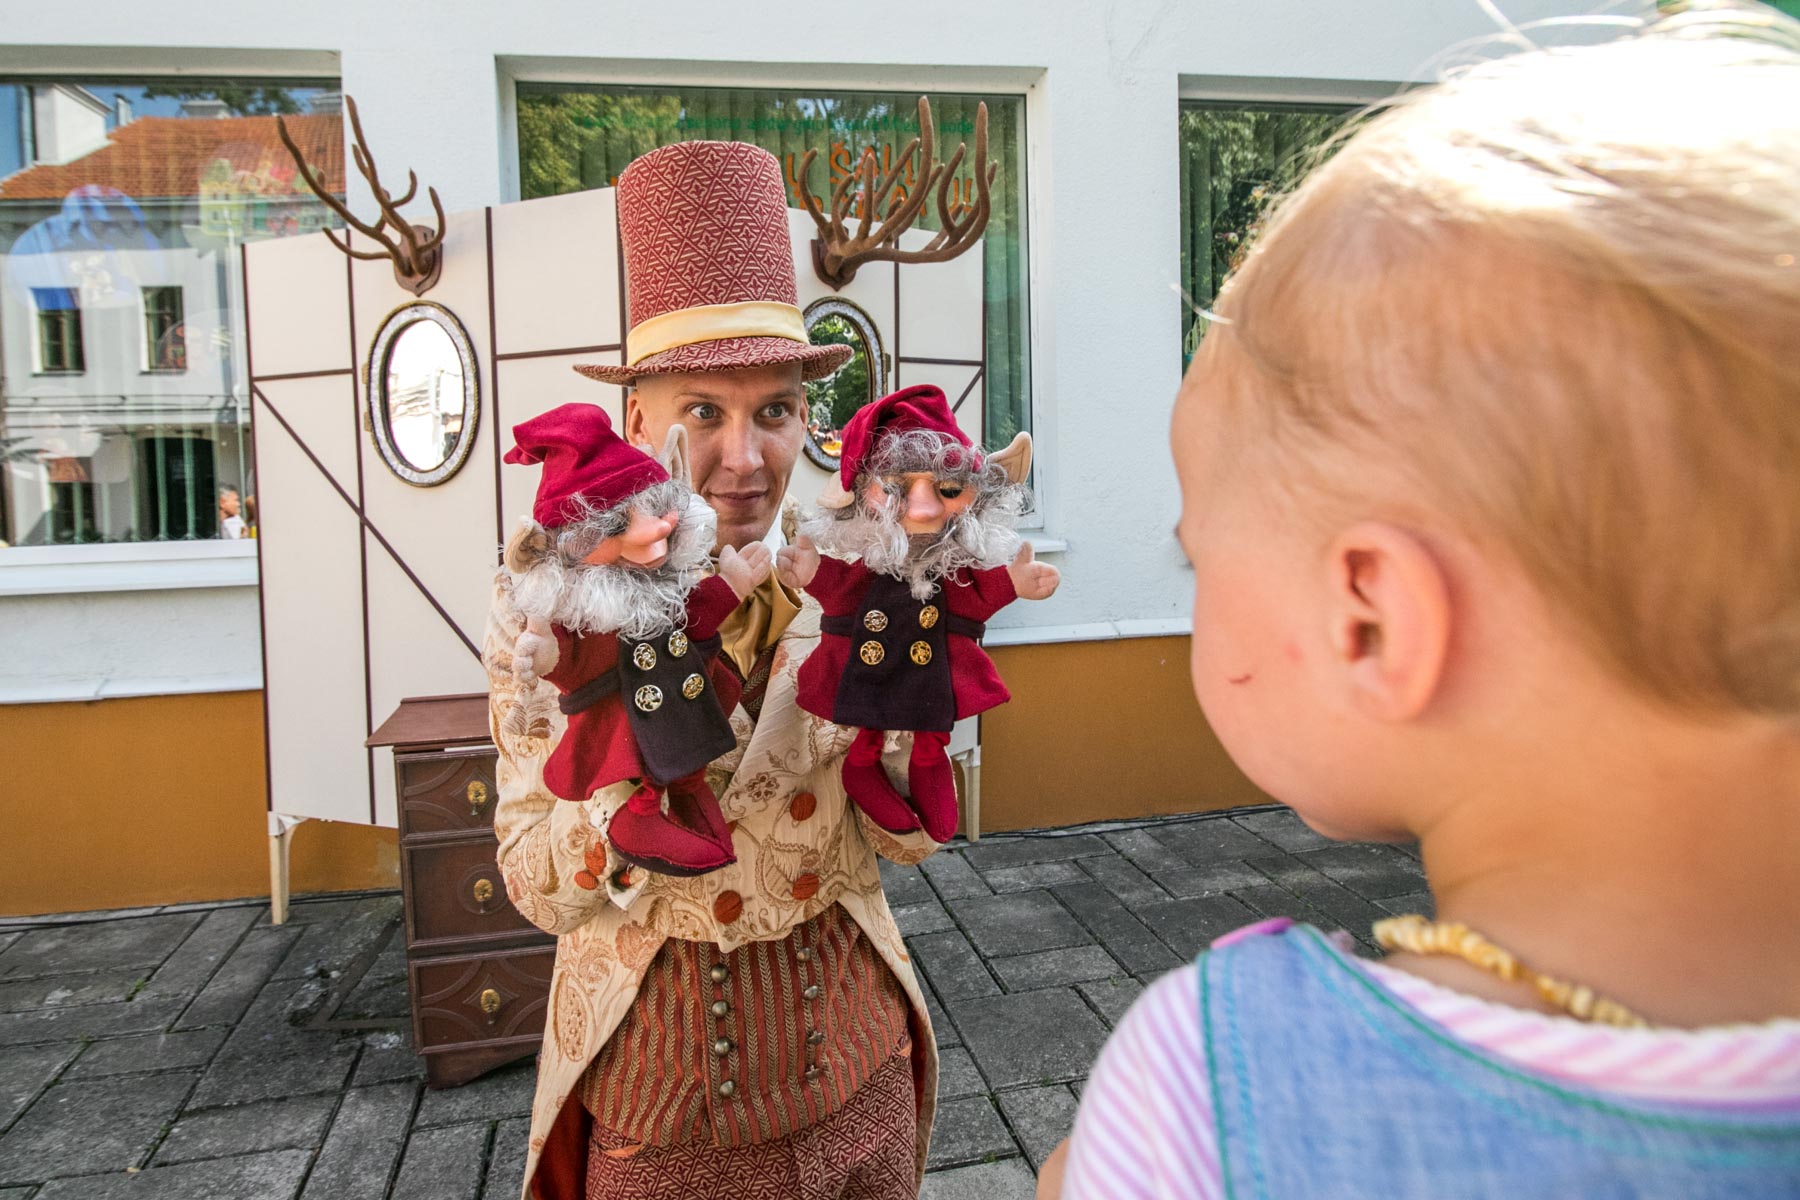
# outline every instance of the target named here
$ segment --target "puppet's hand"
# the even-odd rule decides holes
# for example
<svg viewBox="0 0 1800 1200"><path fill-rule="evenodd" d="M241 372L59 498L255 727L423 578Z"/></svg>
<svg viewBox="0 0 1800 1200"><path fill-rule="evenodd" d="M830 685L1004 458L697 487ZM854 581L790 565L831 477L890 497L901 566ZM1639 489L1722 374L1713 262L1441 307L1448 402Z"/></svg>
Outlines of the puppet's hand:
<svg viewBox="0 0 1800 1200"><path fill-rule="evenodd" d="M740 601L770 576L772 564L771 550L762 542L751 542L740 550L726 547L721 550L718 563L718 573L731 587Z"/></svg>
<svg viewBox="0 0 1800 1200"><path fill-rule="evenodd" d="M777 552L776 574L780 582L792 589L799 590L808 586L817 574L821 557L812 540L802 534L793 545L785 546Z"/></svg>
<svg viewBox="0 0 1800 1200"><path fill-rule="evenodd" d="M1051 564L1035 561L1033 545L1025 541L1007 570L1018 596L1027 600L1043 600L1053 595L1060 583L1060 571Z"/></svg>
<svg viewBox="0 0 1800 1200"><path fill-rule="evenodd" d="M542 675L554 669L559 657L558 647L547 621L540 617L527 617L525 628L515 643L513 655L513 675L525 687L533 687Z"/></svg>

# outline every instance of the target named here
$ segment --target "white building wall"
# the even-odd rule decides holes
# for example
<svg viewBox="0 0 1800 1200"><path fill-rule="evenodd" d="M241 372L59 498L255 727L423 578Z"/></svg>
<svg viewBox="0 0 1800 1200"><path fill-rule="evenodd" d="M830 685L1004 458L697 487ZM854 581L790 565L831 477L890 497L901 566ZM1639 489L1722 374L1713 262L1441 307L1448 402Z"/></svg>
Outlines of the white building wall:
<svg viewBox="0 0 1800 1200"><path fill-rule="evenodd" d="M1052 601L1012 606L995 623L994 642L1185 632L1188 578L1170 534L1179 505L1164 433L1179 374L1177 104L1182 95L1360 100L1433 75L1449 48L1495 32L1477 0L918 0L902 9L771 0L751 6L714 0L648 5L612 0L538 0L526 5L463 0L377 12L348 0L222 6L179 0L151 7L114 0L28 7L9 17L0 71L64 75L183 70L193 73L337 74L359 104L376 159L393 178L413 167L455 210L518 199L511 127L516 80L677 81L730 85L985 90L1026 94L1035 394L1033 398L1046 552L1065 569L1065 585ZM188 591L51 611L0 599L0 671L13 673L13 643L27 635L63 648L36 667L65 679L148 678L161 662L119 663L133 639L67 637L82 619L173 627L171 645L192 644L192 630L212 631L224 646L255 645L255 605ZM1514 22L1596 10L1648 9L1596 0L1498 0ZM351 206L372 207L363 183L352 175ZM9 589L0 557L0 598Z"/></svg>

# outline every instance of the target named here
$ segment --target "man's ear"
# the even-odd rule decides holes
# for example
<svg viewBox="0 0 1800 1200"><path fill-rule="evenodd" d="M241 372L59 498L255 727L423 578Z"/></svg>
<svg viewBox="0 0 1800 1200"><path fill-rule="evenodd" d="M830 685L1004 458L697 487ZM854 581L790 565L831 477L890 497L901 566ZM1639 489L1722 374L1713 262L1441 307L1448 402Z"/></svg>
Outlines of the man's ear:
<svg viewBox="0 0 1800 1200"><path fill-rule="evenodd" d="M1443 564L1417 534L1387 523L1363 522L1341 532L1329 548L1328 636L1333 660L1345 669L1357 708L1375 719L1396 722L1415 719L1430 705L1442 682L1452 623L1450 592Z"/></svg>
<svg viewBox="0 0 1800 1200"><path fill-rule="evenodd" d="M648 452L651 446L651 440L643 406L640 400L637 389L633 387L626 390L623 432L626 442Z"/></svg>

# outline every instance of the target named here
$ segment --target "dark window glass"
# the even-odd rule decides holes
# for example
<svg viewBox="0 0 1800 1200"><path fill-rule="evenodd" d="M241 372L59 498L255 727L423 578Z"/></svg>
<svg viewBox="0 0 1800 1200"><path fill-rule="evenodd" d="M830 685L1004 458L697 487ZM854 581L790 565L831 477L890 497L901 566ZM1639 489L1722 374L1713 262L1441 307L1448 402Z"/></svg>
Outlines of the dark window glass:
<svg viewBox="0 0 1800 1200"><path fill-rule="evenodd" d="M182 289L177 286L153 286L143 288L143 303L146 370L180 371L185 369L186 355Z"/></svg>

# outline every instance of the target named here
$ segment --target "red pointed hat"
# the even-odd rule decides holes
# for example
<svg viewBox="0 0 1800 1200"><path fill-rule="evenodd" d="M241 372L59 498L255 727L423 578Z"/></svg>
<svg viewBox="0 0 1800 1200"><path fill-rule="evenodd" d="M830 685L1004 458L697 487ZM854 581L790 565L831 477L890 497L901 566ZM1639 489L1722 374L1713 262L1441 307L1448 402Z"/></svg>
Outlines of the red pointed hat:
<svg viewBox="0 0 1800 1200"><path fill-rule="evenodd" d="M628 385L647 375L719 371L798 361L806 381L827 377L851 357L853 347L811 345L799 307L785 190L778 160L766 150L745 143L696 141L672 144L639 157L618 178L616 201L629 301L629 323L623 365L577 364L574 370L598 381Z"/></svg>
<svg viewBox="0 0 1800 1200"><path fill-rule="evenodd" d="M541 526L554 527L578 518L585 506L606 510L649 486L668 481L669 475L655 459L617 436L605 411L596 405L573 403L560 406L513 427L516 446L505 454L504 462L517 465L544 464L532 516Z"/></svg>

